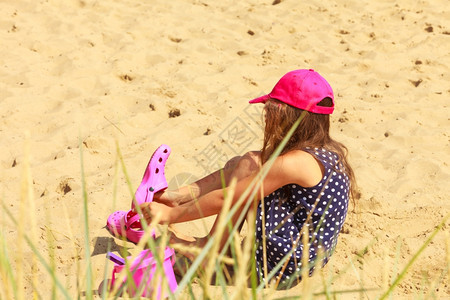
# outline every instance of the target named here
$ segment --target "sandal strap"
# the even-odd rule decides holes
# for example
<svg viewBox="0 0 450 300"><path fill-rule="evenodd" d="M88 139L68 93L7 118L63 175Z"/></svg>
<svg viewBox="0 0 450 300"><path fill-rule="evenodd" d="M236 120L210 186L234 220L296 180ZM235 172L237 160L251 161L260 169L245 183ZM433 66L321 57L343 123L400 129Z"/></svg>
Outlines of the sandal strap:
<svg viewBox="0 0 450 300"><path fill-rule="evenodd" d="M131 225L140 220L140 218L139 214L136 213L136 214L131 217L132 218L127 218L126 223L126 229L131 228Z"/></svg>

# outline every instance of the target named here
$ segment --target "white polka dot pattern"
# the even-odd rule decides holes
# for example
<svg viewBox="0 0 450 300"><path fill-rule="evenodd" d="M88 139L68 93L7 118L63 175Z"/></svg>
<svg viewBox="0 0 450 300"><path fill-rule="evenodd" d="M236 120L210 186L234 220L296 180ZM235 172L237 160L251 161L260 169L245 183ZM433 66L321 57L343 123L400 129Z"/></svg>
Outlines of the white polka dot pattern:
<svg viewBox="0 0 450 300"><path fill-rule="evenodd" d="M284 281L293 277L300 278L301 264L303 248L301 231L304 226L308 234L309 256L309 263L310 275L314 269L314 264L320 263L315 261L321 251L321 264L325 264L331 255L337 243L337 237L342 227L347 213L349 197L349 183L348 176L342 172L343 168L338 161L338 156L334 153L321 148L303 149L315 156L324 165L325 173L319 184L311 188L307 188L294 184L287 185L277 190L263 199L257 208L256 229L256 267L261 280L263 280L263 250L262 237L263 233L262 226L262 208L265 212L265 227L268 273L288 254L292 252L283 274L279 270L277 276L281 276Z"/></svg>

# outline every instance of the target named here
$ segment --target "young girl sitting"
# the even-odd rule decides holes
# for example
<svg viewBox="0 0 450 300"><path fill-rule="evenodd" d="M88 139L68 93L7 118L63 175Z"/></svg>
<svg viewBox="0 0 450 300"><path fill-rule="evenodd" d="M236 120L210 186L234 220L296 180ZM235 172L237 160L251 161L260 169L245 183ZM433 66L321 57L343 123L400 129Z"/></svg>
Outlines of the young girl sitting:
<svg viewBox="0 0 450 300"><path fill-rule="evenodd" d="M224 194L221 176L225 179L226 189L234 176L237 180L231 205L237 205L238 200L273 154L297 120L301 119L300 123L288 140L281 153L273 162L260 187L254 187L263 191L255 193L259 199L256 209L255 241L256 245L256 266L259 279L263 280L272 269L277 268L277 278L283 282L300 279L302 266L307 256L309 274L313 272L315 266L321 266L327 262L337 244L337 238L345 220L350 197L355 189L354 174L347 160L347 150L345 146L331 138L329 134L330 122L329 115L333 112L335 103L332 89L326 80L312 69L292 71L284 75L269 94L250 101L250 103L264 103L265 122L264 139L261 151L252 151L229 161L222 170L217 171L194 183L174 191L164 191L156 194L153 202L140 205L144 216L148 223L158 215L161 225L189 221L221 213L224 201ZM237 222L239 215L248 207L245 213L255 208L243 202L231 222ZM183 241L188 245L204 246L209 238L205 237L192 242ZM216 229L217 223L211 228L211 235ZM249 196L245 201L254 201Z"/></svg>

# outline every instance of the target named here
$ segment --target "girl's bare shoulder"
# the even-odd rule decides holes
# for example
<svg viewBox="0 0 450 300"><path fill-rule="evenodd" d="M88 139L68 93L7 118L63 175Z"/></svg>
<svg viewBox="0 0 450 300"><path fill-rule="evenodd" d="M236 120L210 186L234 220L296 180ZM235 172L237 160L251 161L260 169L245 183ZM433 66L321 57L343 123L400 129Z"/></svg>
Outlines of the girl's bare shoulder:
<svg viewBox="0 0 450 300"><path fill-rule="evenodd" d="M323 176L324 172L324 168L322 164L312 155L306 151L298 150L293 150L279 157L282 161L280 162L282 166L284 172L288 176L292 178L292 180L304 187L310 187L314 186L319 183Z"/></svg>

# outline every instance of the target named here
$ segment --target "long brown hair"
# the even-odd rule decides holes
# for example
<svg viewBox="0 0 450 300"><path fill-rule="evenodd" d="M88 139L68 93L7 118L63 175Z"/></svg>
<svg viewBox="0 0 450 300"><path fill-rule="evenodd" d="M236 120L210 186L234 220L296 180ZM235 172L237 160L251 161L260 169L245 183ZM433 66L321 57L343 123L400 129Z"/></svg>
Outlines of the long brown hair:
<svg viewBox="0 0 450 300"><path fill-rule="evenodd" d="M264 139L261 154L262 164L266 162L281 143L286 136L288 132L297 120L302 117L300 124L294 132L283 149L281 155L296 149L301 150L307 147L315 148L313 147L323 148L335 152L339 158L339 163L344 168L338 168L344 170L348 177L350 182L350 195L354 202L358 197L356 189L356 182L353 170L350 165L347 158L348 150L343 144L332 139L329 134L330 122L330 116L327 114L317 114L293 107L275 99L271 99L266 102L264 110L265 116L265 122ZM333 101L329 98L324 98L318 105L330 107Z"/></svg>

